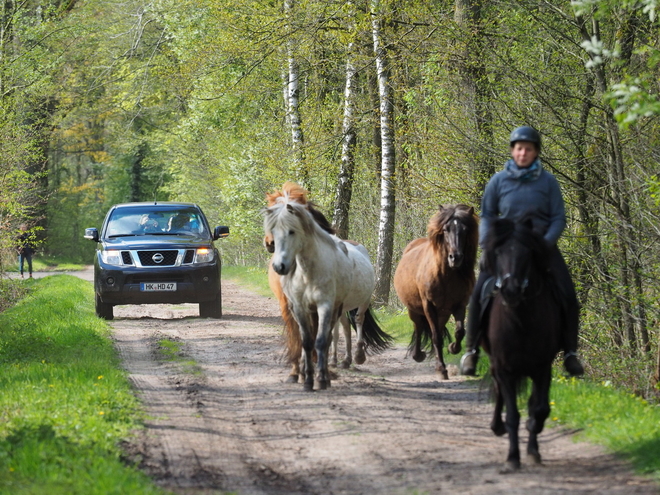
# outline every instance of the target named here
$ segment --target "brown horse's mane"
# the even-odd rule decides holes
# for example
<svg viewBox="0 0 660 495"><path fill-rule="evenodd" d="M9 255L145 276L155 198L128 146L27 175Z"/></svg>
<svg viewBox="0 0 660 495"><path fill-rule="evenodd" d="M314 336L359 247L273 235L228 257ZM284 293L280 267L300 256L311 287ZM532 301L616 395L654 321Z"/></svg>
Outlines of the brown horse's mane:
<svg viewBox="0 0 660 495"><path fill-rule="evenodd" d="M465 250L464 254L465 258L459 270L468 276L470 271L474 278L474 266L476 262L479 232L478 231L478 217L474 212L474 208L464 204L457 204L455 205L441 205L438 212L431 218L428 224L427 229L428 238L431 242L431 244L438 252L440 259L445 260L441 267L442 272L448 269L447 254L444 241L444 228L452 219L456 219L467 227L467 236Z"/></svg>
<svg viewBox="0 0 660 495"><path fill-rule="evenodd" d="M324 230L330 234L336 234L336 231L326 217L318 210L316 204L308 200L309 192L299 184L288 181L283 184L282 188L271 193L266 193L266 199L269 207L273 206L279 201L286 201L295 202L303 205L307 205L307 209L312 215L317 224Z"/></svg>

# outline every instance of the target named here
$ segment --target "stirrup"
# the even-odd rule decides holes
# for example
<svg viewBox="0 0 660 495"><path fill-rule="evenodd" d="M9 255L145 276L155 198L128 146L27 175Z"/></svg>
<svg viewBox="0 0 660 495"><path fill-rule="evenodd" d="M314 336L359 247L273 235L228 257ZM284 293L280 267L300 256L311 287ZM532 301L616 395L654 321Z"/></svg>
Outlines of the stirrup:
<svg viewBox="0 0 660 495"><path fill-rule="evenodd" d="M573 356L577 358L578 358L578 354L576 352L572 351L568 352L565 352L564 355L563 361L565 362L568 358Z"/></svg>

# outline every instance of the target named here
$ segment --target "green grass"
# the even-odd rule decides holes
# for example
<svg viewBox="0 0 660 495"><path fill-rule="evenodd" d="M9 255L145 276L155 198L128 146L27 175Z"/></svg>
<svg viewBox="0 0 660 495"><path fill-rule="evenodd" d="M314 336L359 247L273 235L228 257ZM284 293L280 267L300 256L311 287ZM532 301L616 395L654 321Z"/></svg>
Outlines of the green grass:
<svg viewBox="0 0 660 495"><path fill-rule="evenodd" d="M185 373L193 375L202 375L202 369L196 361L185 355L183 348L183 344L180 342L167 339L163 339L158 342L158 351L160 354L162 360L176 363L181 369Z"/></svg>
<svg viewBox="0 0 660 495"><path fill-rule="evenodd" d="M267 267L256 267L234 266L223 265L222 270L222 278L236 282L258 294L267 297L273 297L273 293L270 288L268 282L268 276Z"/></svg>
<svg viewBox="0 0 660 495"><path fill-rule="evenodd" d="M37 254L33 258L33 272L62 271L76 271L83 270L86 266L86 265L60 257ZM6 266L6 270L10 272L19 272L18 260L18 256L16 256L15 263L10 263ZM26 262L24 265L24 271L27 272L28 267Z"/></svg>
<svg viewBox="0 0 660 495"><path fill-rule="evenodd" d="M596 383L585 380L568 379L563 377L553 379L551 390L551 415L548 422L581 429L579 437L604 446L629 460L638 472L651 475L660 481L660 405L652 405L640 397L617 390L607 383Z"/></svg>
<svg viewBox="0 0 660 495"><path fill-rule="evenodd" d="M24 299L0 315L0 494L151 494L164 493L136 468L125 464L121 458L120 442L141 426L143 415L141 407L134 395L109 338L109 326L94 314L92 284L67 275L58 275L28 282L30 291Z"/></svg>

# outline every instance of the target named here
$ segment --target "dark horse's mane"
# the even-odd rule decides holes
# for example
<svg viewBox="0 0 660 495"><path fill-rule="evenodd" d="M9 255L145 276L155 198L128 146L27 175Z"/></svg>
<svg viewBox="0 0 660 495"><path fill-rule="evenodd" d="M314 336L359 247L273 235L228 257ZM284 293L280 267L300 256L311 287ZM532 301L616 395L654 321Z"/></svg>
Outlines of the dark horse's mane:
<svg viewBox="0 0 660 495"><path fill-rule="evenodd" d="M465 247L464 260L462 264L458 269L461 275L468 276L471 271L473 277L474 266L476 261L478 242L478 218L474 212L473 207L463 204L440 206L439 210L430 220L427 227L427 231L428 237L434 247L440 250L440 258L446 260L447 255L443 238L445 225L453 219L456 219L466 226L468 234ZM446 262L440 267L443 273L448 266Z"/></svg>
<svg viewBox="0 0 660 495"><path fill-rule="evenodd" d="M495 273L496 261L496 249L511 239L517 240L524 245L530 248L533 254L533 262L535 270L542 272L547 272L549 256L549 248L541 233L534 228L531 215L527 215L522 220L515 222L509 219L496 219L492 222L489 230L486 234L483 247L484 249L484 268L491 273Z"/></svg>

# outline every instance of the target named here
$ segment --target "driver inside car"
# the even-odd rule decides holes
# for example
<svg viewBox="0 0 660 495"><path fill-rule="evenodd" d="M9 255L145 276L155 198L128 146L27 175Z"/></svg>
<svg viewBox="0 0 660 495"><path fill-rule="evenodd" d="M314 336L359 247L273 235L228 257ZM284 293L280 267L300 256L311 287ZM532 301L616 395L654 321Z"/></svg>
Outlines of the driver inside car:
<svg viewBox="0 0 660 495"><path fill-rule="evenodd" d="M162 230L159 223L158 219L155 215L151 214L144 214L140 221L140 230L145 233L150 233L161 232Z"/></svg>

